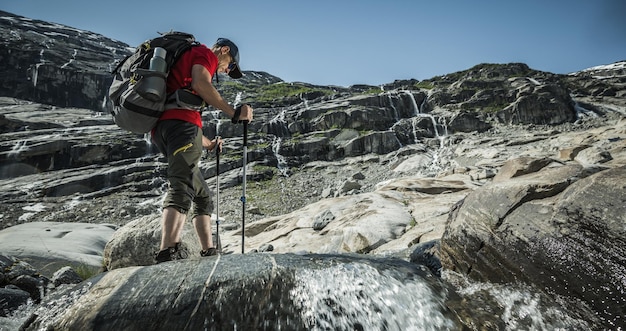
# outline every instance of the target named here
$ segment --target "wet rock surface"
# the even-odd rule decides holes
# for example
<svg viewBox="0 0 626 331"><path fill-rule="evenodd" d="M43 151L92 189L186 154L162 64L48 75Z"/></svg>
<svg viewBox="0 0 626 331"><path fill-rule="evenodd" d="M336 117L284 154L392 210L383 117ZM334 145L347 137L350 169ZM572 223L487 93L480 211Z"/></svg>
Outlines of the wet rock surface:
<svg viewBox="0 0 626 331"><path fill-rule="evenodd" d="M349 329L429 327L444 329L458 329L461 325L449 309L442 305L445 284L416 265L400 260L342 256L275 254L250 254L246 255L227 255L184 261L175 261L147 267L132 267L113 270L78 286L79 296L67 301L52 297L39 308L24 326L24 330L38 330L43 328L92 330L104 329L143 330L147 329L208 330L240 329L255 330L299 330L331 326ZM407 307L420 306L425 316L414 316L404 308L387 306L384 302L405 295ZM334 316L355 314L359 318L342 321ZM389 291L379 285L392 283L400 289ZM342 291L347 292L352 300L345 300ZM377 310L382 314L368 314ZM330 309L325 304L333 301ZM319 298L316 290L323 293Z"/></svg>

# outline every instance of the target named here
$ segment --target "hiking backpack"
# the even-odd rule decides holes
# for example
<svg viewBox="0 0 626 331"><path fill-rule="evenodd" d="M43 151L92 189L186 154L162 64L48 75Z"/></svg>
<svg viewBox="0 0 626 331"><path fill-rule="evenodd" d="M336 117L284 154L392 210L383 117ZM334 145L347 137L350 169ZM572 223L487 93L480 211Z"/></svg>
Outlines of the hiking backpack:
<svg viewBox="0 0 626 331"><path fill-rule="evenodd" d="M199 44L191 34L180 32L169 32L143 43L136 48L134 53L130 55L120 62L113 72L113 81L109 89L109 97L112 102L113 107L111 111L114 122L121 128L136 133L147 133L155 126L162 113L166 109L165 105L168 98L165 93L167 74L172 66L184 52ZM166 50L165 63L165 72L149 70L155 47L160 47ZM163 88L157 93L164 97L156 98L154 94L146 94L146 85L150 83L151 79L163 80L156 85ZM175 94L178 100L178 93Z"/></svg>

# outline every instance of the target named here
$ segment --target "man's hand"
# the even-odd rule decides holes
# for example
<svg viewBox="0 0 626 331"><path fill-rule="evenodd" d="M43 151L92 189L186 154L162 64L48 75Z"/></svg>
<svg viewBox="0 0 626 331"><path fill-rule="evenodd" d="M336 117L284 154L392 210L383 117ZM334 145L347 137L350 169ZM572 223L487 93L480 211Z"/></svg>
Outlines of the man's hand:
<svg viewBox="0 0 626 331"><path fill-rule="evenodd" d="M202 144L204 148L210 151L214 150L217 145L218 150L221 154L222 150L223 140L219 137L214 138L216 139L211 140L205 136L202 136Z"/></svg>
<svg viewBox="0 0 626 331"><path fill-rule="evenodd" d="M248 123L252 120L253 116L253 111L252 107L246 104L242 105L241 105L234 109L234 114L231 119L231 122L234 124L243 122Z"/></svg>
<svg viewBox="0 0 626 331"><path fill-rule="evenodd" d="M246 104L243 104L241 108L241 113L238 120L241 121L246 121L251 122L253 118L253 108L250 106Z"/></svg>

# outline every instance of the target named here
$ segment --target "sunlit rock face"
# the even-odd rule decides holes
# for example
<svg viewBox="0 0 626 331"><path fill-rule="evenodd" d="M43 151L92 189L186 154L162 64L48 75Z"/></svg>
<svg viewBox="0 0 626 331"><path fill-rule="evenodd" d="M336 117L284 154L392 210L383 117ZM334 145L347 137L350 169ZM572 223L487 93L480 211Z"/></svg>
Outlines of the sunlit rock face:
<svg viewBox="0 0 626 331"><path fill-rule="evenodd" d="M451 218L441 242L443 264L445 268L456 270L477 280L504 283L527 282L542 288L548 288L570 300L572 306L578 305L580 300L598 314L603 325L621 325L626 312L626 303L622 294L626 288L624 278L626 262L626 191L624 185L626 170L624 166L593 174L579 166L557 166L517 177L507 181L490 184L468 195L451 214Z"/></svg>
<svg viewBox="0 0 626 331"><path fill-rule="evenodd" d="M37 102L65 107L78 107L92 109L100 109L105 98L105 94L111 81L110 74L116 61L130 53L125 44L94 33L58 24L31 19L0 11L0 33L2 40L0 50L0 69L4 76L0 85L0 94Z"/></svg>

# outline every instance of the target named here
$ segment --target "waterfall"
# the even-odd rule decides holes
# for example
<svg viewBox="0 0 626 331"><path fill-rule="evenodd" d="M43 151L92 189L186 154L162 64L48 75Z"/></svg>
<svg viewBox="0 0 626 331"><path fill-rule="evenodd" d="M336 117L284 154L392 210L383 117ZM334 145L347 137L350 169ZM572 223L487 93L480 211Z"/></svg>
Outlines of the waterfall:
<svg viewBox="0 0 626 331"><path fill-rule="evenodd" d="M304 107L299 109L298 112L297 117L299 117L303 115L306 111L310 110L310 107L307 99L301 94L300 95L300 99L302 100L303 104Z"/></svg>
<svg viewBox="0 0 626 331"><path fill-rule="evenodd" d="M394 112L394 119L396 122L400 119L399 114L396 107L395 107L392 96L391 97L391 92L388 92L387 95L390 105Z"/></svg>
<svg viewBox="0 0 626 331"><path fill-rule="evenodd" d="M283 108L271 119L268 122L268 133L273 134L280 137L290 136L290 132L286 121L286 117L287 109Z"/></svg>
<svg viewBox="0 0 626 331"><path fill-rule="evenodd" d="M215 122L215 137L220 136L220 128L222 124L222 121L220 120L221 110L213 110L209 112L211 114L212 118L213 119L209 122Z"/></svg>
<svg viewBox="0 0 626 331"><path fill-rule="evenodd" d="M108 98L108 93L105 93L103 96L103 97L101 105L101 109L105 110L107 106Z"/></svg>
<svg viewBox="0 0 626 331"><path fill-rule="evenodd" d="M427 98L424 98L421 103L419 108L418 109L418 113L422 113L422 110L426 104ZM413 97L412 93L411 96ZM415 101L414 102L415 104Z"/></svg>
<svg viewBox="0 0 626 331"><path fill-rule="evenodd" d="M275 135L272 141L272 150L277 160L277 167L280 173L284 176L288 176L288 170L287 162L286 158L279 154L282 142L282 137L291 136L286 122L286 115L287 109L283 108L268 123L268 133Z"/></svg>
<svg viewBox="0 0 626 331"><path fill-rule="evenodd" d="M309 106L308 101L304 96L303 94L300 94L300 98L303 102L304 108L305 106L305 110L309 110Z"/></svg>
<svg viewBox="0 0 626 331"><path fill-rule="evenodd" d="M233 103L233 107L236 107L241 103L242 99L242 93L241 91L236 93L235 99Z"/></svg>
<svg viewBox="0 0 626 331"><path fill-rule="evenodd" d="M599 117L596 113L591 110L585 108L580 105L577 100L575 100L572 96L572 100L574 101L574 108L576 112L576 115L578 120L583 118L592 117Z"/></svg>
<svg viewBox="0 0 626 331"><path fill-rule="evenodd" d="M277 115L272 118L269 122L272 123L285 123L286 112L286 108L284 108L280 110Z"/></svg>
<svg viewBox="0 0 626 331"><path fill-rule="evenodd" d="M440 118L436 119L433 115L421 112L426 107L427 98L424 98L419 106L418 105L412 92L408 90L405 90L400 92L402 92L410 96L410 98L413 108L413 113L414 117L411 120L412 130L413 128L414 142L419 143L417 136L417 123L419 118L427 118L431 121L435 137L439 142L439 147L432 152L432 162L429 168L429 172L436 172L446 167L440 163L446 158L441 158L442 154L447 152L448 149L445 148L446 137L448 136L447 125L444 118ZM439 126L437 122L438 120L444 123L440 126L444 128L444 136L439 131Z"/></svg>
<svg viewBox="0 0 626 331"><path fill-rule="evenodd" d="M149 133L144 133L144 137L143 138L145 142L147 147L150 148L152 145L151 133L147 132Z"/></svg>
<svg viewBox="0 0 626 331"><path fill-rule="evenodd" d="M442 127L444 130L444 136L448 136L449 135L447 123L445 118L443 117L439 117L439 122Z"/></svg>
<svg viewBox="0 0 626 331"><path fill-rule="evenodd" d="M286 158L280 154L280 150L282 142L282 138L280 137L275 136L272 142L272 150L277 160L277 168L279 171L279 173L285 177L289 177L288 173L289 169L288 167Z"/></svg>
<svg viewBox="0 0 626 331"><path fill-rule="evenodd" d="M9 157L16 157L23 152L28 150L27 141L25 140L21 140L14 144L8 154Z"/></svg>
<svg viewBox="0 0 626 331"><path fill-rule="evenodd" d="M39 53L40 57L40 62L36 64L35 65L34 69L32 72L32 76L33 86L35 87L37 86L38 78L38 72L39 68L44 62L43 56L45 50L43 49L41 49Z"/></svg>
<svg viewBox="0 0 626 331"><path fill-rule="evenodd" d="M439 140L441 136L438 130L437 122L433 115L420 112L426 104L426 97L422 102L419 107L412 92L408 90L403 90L402 92L410 96L410 98L413 108L414 114L413 112L414 117L412 121L413 131L417 143L416 126L416 122L417 118L422 117L429 118L432 123L435 136Z"/></svg>
<svg viewBox="0 0 626 331"><path fill-rule="evenodd" d="M74 51L71 58L70 58L68 62L64 63L60 68L64 69L65 68L71 64L74 61L77 54L78 53L76 49L74 49Z"/></svg>
<svg viewBox="0 0 626 331"><path fill-rule="evenodd" d="M222 122L219 118L216 120L216 124L215 131L216 136L219 136L220 129Z"/></svg>
<svg viewBox="0 0 626 331"><path fill-rule="evenodd" d="M420 113L420 109L417 104L414 96L412 92L408 90L404 90L400 91L410 96L410 99L412 103L414 114L414 116L416 116Z"/></svg>
<svg viewBox="0 0 626 331"><path fill-rule="evenodd" d="M35 87L37 86L38 74L39 67L43 64L41 63L37 63L39 64L35 64L35 68L33 72L32 71L32 76L33 86Z"/></svg>

